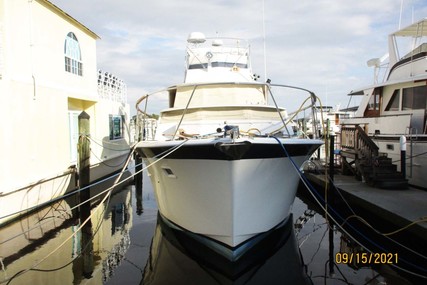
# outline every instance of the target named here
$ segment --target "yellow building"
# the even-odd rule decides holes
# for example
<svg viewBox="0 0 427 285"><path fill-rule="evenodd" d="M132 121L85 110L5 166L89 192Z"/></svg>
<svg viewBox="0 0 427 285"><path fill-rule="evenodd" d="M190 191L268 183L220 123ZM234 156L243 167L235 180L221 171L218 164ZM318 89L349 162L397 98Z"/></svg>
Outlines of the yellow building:
<svg viewBox="0 0 427 285"><path fill-rule="evenodd" d="M0 0L0 104L3 115L0 144L0 225L19 213L47 201L75 188L75 180L77 157L78 125L78 115L83 111L90 115L91 169L91 180L98 179L111 173L120 170L129 152L129 106L126 101L126 86L123 81L112 74L98 70L96 59L96 42L99 37L95 33L47 0Z"/></svg>

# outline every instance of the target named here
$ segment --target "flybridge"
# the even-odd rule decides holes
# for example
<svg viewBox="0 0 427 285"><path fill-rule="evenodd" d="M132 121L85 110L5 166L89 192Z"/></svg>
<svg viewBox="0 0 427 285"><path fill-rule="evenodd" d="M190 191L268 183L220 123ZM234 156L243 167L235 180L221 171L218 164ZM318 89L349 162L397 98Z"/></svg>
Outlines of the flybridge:
<svg viewBox="0 0 427 285"><path fill-rule="evenodd" d="M186 70L185 83L204 82L227 82L231 81L242 82L253 82L254 80L251 69L250 62L250 47L248 41L236 38L206 38L205 35L199 32L192 32L187 39Z"/></svg>
<svg viewBox="0 0 427 285"><path fill-rule="evenodd" d="M389 67L388 80L395 80L404 79L408 77L421 77L425 78L426 74L426 68L425 59L427 55L426 48L427 26L427 17L406 27L396 32L389 35ZM407 43L412 42L412 47L410 51L405 53L407 54L401 57L399 53L405 50L403 38L407 38Z"/></svg>

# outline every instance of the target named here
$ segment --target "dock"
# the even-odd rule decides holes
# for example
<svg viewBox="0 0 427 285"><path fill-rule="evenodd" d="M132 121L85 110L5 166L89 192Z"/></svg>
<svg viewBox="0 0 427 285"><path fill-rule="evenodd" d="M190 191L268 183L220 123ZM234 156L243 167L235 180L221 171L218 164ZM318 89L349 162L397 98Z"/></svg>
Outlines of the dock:
<svg viewBox="0 0 427 285"><path fill-rule="evenodd" d="M368 213L380 219L386 220L393 223L398 228L408 227L404 230L422 240L427 240L427 191L420 190L412 187L405 189L384 189L371 186L364 182L356 180L354 176L338 175L334 175L334 184L340 191L349 204L356 206L364 210L364 213L359 213L366 216ZM325 175L321 174L305 173L305 175L312 185L319 189L325 186ZM423 218L425 220L420 222Z"/></svg>

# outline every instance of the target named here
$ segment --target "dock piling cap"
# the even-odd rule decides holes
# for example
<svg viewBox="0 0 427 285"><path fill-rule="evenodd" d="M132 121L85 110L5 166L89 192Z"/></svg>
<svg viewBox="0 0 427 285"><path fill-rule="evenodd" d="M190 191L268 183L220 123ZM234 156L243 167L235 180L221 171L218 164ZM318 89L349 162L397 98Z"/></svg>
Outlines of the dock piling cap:
<svg viewBox="0 0 427 285"><path fill-rule="evenodd" d="M204 34L200 32L193 32L189 34L187 41L189 43L196 44L200 44L205 42L206 40L206 38Z"/></svg>
<svg viewBox="0 0 427 285"><path fill-rule="evenodd" d="M406 151L406 137L402 135L400 138L400 150L402 151Z"/></svg>

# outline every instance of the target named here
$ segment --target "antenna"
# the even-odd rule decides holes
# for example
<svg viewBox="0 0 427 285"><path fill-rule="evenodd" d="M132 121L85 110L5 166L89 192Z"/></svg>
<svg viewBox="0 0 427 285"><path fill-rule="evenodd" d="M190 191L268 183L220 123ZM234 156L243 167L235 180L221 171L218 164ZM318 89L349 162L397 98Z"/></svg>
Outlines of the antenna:
<svg viewBox="0 0 427 285"><path fill-rule="evenodd" d="M266 38L265 21L265 0L263 0L263 6L262 10L263 18L263 44L264 62L264 80L267 80L267 71L266 54Z"/></svg>
<svg viewBox="0 0 427 285"><path fill-rule="evenodd" d="M401 0L400 13L399 19L399 23L398 30L402 29L401 28L402 15L403 9L403 0Z"/></svg>

